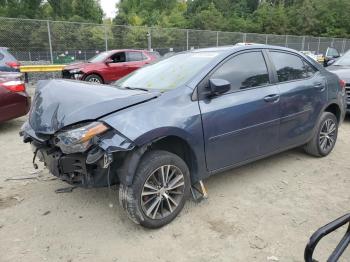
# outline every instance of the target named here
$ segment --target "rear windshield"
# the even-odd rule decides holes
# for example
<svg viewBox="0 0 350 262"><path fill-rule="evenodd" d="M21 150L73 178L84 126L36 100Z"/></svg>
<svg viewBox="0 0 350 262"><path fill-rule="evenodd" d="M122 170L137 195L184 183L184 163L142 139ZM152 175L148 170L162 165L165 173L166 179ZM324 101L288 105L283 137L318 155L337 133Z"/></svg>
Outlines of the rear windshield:
<svg viewBox="0 0 350 262"><path fill-rule="evenodd" d="M219 54L216 52L191 52L187 53L181 53L142 68L130 74L114 83L117 87L126 88L139 88L161 90L167 90L176 88L186 83L198 73L215 58Z"/></svg>

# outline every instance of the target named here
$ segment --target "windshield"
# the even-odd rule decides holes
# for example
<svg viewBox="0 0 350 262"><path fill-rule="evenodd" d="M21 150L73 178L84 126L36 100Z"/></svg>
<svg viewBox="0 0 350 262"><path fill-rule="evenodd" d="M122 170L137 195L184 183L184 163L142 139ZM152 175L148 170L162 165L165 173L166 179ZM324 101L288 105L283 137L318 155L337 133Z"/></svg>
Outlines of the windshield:
<svg viewBox="0 0 350 262"><path fill-rule="evenodd" d="M332 65L343 66L350 66L350 51L347 52Z"/></svg>
<svg viewBox="0 0 350 262"><path fill-rule="evenodd" d="M218 54L217 52L193 52L189 53L181 53L142 68L114 83L117 87L128 88L137 88L163 90L173 89L182 85L189 81L193 77L203 68L211 62Z"/></svg>
<svg viewBox="0 0 350 262"><path fill-rule="evenodd" d="M91 63L101 62L105 61L108 57L110 55L109 52L104 52L100 53L96 55L90 59L87 61Z"/></svg>

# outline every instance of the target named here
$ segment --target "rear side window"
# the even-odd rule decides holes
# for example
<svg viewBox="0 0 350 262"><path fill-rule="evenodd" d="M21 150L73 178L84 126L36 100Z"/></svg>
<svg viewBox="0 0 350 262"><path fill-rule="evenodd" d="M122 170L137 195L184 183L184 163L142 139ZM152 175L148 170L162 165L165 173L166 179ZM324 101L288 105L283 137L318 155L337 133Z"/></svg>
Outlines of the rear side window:
<svg viewBox="0 0 350 262"><path fill-rule="evenodd" d="M258 52L253 52L245 53L238 55L232 58L219 67L211 77L211 78L224 79L231 83L231 91L235 91L254 87L263 86L269 84L269 76L266 64L263 56L261 52L257 51Z"/></svg>
<svg viewBox="0 0 350 262"><path fill-rule="evenodd" d="M4 57L4 55L1 51L0 53L0 59L1 61Z"/></svg>
<svg viewBox="0 0 350 262"><path fill-rule="evenodd" d="M301 58L295 55L280 52L270 51L271 57L276 69L279 82L285 82L289 81L305 79L311 77L316 73L316 69L315 69L305 61Z"/></svg>
<svg viewBox="0 0 350 262"><path fill-rule="evenodd" d="M130 52L126 53L128 54L128 60L129 62L136 61L140 61L144 60L141 52Z"/></svg>

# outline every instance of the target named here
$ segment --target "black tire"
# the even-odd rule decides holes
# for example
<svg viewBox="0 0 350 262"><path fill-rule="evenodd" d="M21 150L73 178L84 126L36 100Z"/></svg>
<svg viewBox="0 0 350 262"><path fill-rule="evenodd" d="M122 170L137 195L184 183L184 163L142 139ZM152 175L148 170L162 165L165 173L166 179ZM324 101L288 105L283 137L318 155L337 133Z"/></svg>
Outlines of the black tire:
<svg viewBox="0 0 350 262"><path fill-rule="evenodd" d="M317 124L317 128L315 133L313 137L304 147L305 152L311 155L319 157L323 157L328 155L333 149L336 143L338 131L338 123L337 119L335 115L329 112L323 112ZM325 140L322 140L327 123L332 123L335 125L334 128L334 132L330 133L332 134L328 136L326 136L330 138L327 138L325 136ZM331 144L331 140L332 138L333 142ZM325 146L325 142L327 147L323 147ZM321 131L322 133L322 138L321 135Z"/></svg>
<svg viewBox="0 0 350 262"><path fill-rule="evenodd" d="M84 80L88 82L96 83L98 84L102 84L104 83L102 78L99 75L93 74L86 76Z"/></svg>
<svg viewBox="0 0 350 262"><path fill-rule="evenodd" d="M135 174L132 186L126 186L121 183L119 190L119 200L120 204L127 213L129 218L134 222L148 228L159 228L171 222L181 211L190 193L190 175L189 170L185 162L178 156L167 151L155 150L147 153L143 156ZM169 183L175 180L178 176L182 178L179 182L184 184L181 188L181 193L176 192L176 195L172 195L170 190L162 193L166 196L152 193L152 196L144 196L143 194L150 193L145 189L149 190L145 184L149 185L151 179L154 174L158 174L159 170L162 166L168 166L168 174L172 167L175 175L171 176L174 180L170 180L170 174L169 177ZM143 205L147 202L144 197L149 197L150 205L149 207L153 205L154 202L160 202L150 214L147 214L145 209L146 205ZM171 205L169 208L170 198L178 200L178 205L172 210ZM151 218L152 213L159 217ZM157 191L165 190L165 186L161 189ZM177 186L180 183L176 182ZM149 212L150 208L147 209Z"/></svg>

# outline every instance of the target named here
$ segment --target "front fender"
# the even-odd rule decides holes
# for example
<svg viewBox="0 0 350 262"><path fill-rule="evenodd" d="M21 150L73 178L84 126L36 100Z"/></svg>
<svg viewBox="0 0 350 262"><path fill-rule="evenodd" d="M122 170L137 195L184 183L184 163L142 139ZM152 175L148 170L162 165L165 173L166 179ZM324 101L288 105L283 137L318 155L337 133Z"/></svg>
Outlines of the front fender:
<svg viewBox="0 0 350 262"><path fill-rule="evenodd" d="M192 134L189 133L184 130L177 127L173 127L167 126L169 127L160 127L149 131L143 134L142 134L134 140L134 143L138 146L142 146L145 144L150 143L161 138L169 136L175 136L180 138L184 140L192 147L196 146L194 145L190 142L195 140L195 139Z"/></svg>
<svg viewBox="0 0 350 262"><path fill-rule="evenodd" d="M192 181L200 180L208 175L206 167L204 142L203 139L203 132L199 107L197 101L192 101L191 97L193 90L187 87L183 87L164 93L156 99L133 106L103 118L101 120L118 131L134 143L138 149L154 141L169 136L176 136L186 141L193 152L197 161L198 166L198 170L197 174L191 174Z"/></svg>

